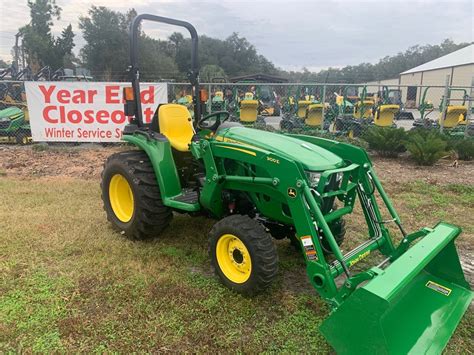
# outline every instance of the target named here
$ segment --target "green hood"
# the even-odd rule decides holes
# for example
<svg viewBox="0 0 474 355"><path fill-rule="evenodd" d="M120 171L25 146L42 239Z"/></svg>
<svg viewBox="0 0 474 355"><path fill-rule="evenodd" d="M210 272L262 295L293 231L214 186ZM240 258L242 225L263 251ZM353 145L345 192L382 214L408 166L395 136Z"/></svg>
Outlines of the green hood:
<svg viewBox="0 0 474 355"><path fill-rule="evenodd" d="M217 137L221 137L228 140L233 143L257 147L269 151L273 152L278 155L300 162L304 166L305 170L320 171L337 168L344 166L344 161L338 156L316 145L300 140L296 138L283 135L255 129L242 127L232 127L227 129L219 130Z"/></svg>
<svg viewBox="0 0 474 355"><path fill-rule="evenodd" d="M24 115L23 111L17 107L12 106L2 110L0 110L0 118L8 118L12 120L16 119L20 117L23 117Z"/></svg>

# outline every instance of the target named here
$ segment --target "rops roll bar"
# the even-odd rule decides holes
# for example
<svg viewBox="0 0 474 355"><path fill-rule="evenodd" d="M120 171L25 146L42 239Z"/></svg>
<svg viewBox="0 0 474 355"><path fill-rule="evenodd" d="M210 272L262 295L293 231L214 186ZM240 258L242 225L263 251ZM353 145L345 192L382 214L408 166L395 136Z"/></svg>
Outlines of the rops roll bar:
<svg viewBox="0 0 474 355"><path fill-rule="evenodd" d="M130 28L130 72L136 110L135 115L135 122L139 127L143 126L143 120L141 107L140 90L140 79L138 63L138 42L139 26L143 20L168 24L186 28L189 32L191 36L191 69L188 75L192 86L193 94L192 92L194 108L195 122L199 121L201 117L201 108L199 104L199 81L198 52L198 37L196 29L189 23L184 21L148 14L142 14L135 17L132 22Z"/></svg>

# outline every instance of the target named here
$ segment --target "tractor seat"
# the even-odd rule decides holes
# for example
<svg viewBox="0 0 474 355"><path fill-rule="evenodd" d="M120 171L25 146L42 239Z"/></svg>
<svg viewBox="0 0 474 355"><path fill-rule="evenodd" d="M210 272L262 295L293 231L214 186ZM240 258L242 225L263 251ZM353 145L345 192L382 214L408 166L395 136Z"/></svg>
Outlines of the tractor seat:
<svg viewBox="0 0 474 355"><path fill-rule="evenodd" d="M358 100L354 106L354 112L353 117L359 119L363 118L366 119L372 116L372 111L371 107L375 104L373 100L366 100L362 101Z"/></svg>
<svg viewBox="0 0 474 355"><path fill-rule="evenodd" d="M189 151L189 145L194 134L194 130L192 124L192 119L188 110L185 106L177 104L166 104L159 106L158 112L160 133L164 135L169 140L172 147L177 150L183 152Z"/></svg>
<svg viewBox="0 0 474 355"><path fill-rule="evenodd" d="M446 128L452 128L456 127L459 123L460 117L461 115L465 115L467 112L467 108L466 106L458 105L449 105L446 109L446 114L443 126ZM440 114L439 120L439 124L441 124L442 118L442 114Z"/></svg>
<svg viewBox="0 0 474 355"><path fill-rule="evenodd" d="M257 120L258 112L258 102L259 101L255 100L245 99L247 100L242 100L240 103L240 121L246 123L253 123Z"/></svg>
<svg viewBox="0 0 474 355"><path fill-rule="evenodd" d="M308 107L312 102L313 101L305 100L299 100L298 103L298 107L297 116L300 118L304 119L306 116L306 111Z"/></svg>
<svg viewBox="0 0 474 355"><path fill-rule="evenodd" d="M393 125L394 120L396 113L400 111L400 107L399 105L387 104L383 104L385 105L380 105L376 111L375 112L374 119L374 123L376 126L385 127L389 127Z"/></svg>
<svg viewBox="0 0 474 355"><path fill-rule="evenodd" d="M318 104L312 104L308 105L306 115L305 124L309 126L316 127L320 127L323 120L323 105L324 104L320 103Z"/></svg>

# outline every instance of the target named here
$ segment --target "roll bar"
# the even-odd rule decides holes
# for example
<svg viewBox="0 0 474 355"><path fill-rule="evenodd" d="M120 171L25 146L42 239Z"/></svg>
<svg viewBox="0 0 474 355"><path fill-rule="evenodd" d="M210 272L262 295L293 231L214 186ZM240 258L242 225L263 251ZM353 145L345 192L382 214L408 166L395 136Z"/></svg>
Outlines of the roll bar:
<svg viewBox="0 0 474 355"><path fill-rule="evenodd" d="M201 108L199 102L199 77L198 54L198 37L197 32L194 26L187 22L179 20L148 14L141 14L134 18L130 26L130 73L134 96L136 110L134 119L136 124L140 127L143 126L143 120L141 107L140 90L140 77L138 63L138 42L139 26L143 20L162 23L186 28L189 32L191 36L191 69L188 76L192 86L193 94L192 92L194 106L195 122L199 121L201 117Z"/></svg>

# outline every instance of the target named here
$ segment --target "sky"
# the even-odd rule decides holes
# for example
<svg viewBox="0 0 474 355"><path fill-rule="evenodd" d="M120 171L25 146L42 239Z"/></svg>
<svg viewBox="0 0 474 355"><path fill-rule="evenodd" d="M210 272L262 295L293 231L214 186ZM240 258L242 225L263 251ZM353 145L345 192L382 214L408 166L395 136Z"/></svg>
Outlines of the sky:
<svg viewBox="0 0 474 355"><path fill-rule="evenodd" d="M55 0L63 10L60 20L56 20L52 33L56 35L71 22L76 36L76 54L84 42L77 24L80 16L86 16L91 5L104 6L124 12L133 7L139 13L149 13L188 21L194 24L199 34L224 39L234 32L245 37L266 57L277 66L286 70L301 70L304 66L313 72L330 67L340 67L367 62L375 63L384 56L393 55L417 44L439 44L445 37L457 42L472 42L474 29L473 0L363 0L328 0L324 1L262 0L254 1L224 0L185 1L175 0L83 0ZM11 51L17 29L29 21L29 11L26 0L0 0L0 9L2 16L0 23L0 58L11 62ZM176 29L169 26L148 24L144 26L146 33L156 38L165 38Z"/></svg>

